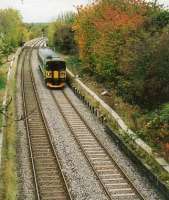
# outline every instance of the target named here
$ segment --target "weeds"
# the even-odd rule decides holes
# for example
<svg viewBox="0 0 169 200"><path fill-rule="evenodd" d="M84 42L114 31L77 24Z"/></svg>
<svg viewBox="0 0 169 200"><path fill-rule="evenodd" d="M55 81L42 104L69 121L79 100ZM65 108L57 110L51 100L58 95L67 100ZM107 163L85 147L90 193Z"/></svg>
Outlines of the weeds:
<svg viewBox="0 0 169 200"><path fill-rule="evenodd" d="M0 183L0 192L3 200L14 200L16 199L17 189L16 166L16 138L15 119L15 115L14 117L15 109L14 102L11 100L8 106L7 107L7 125L4 129L3 145L2 156L2 167ZM4 97L6 83L7 69L7 64L6 64L0 68L0 79L2 84L0 86L1 86L0 91L0 104L2 108L3 95ZM14 96L14 88L15 84L14 77L13 77L9 80L8 85L8 99L13 99L15 98L11 98ZM0 115L0 124L2 127L2 115Z"/></svg>

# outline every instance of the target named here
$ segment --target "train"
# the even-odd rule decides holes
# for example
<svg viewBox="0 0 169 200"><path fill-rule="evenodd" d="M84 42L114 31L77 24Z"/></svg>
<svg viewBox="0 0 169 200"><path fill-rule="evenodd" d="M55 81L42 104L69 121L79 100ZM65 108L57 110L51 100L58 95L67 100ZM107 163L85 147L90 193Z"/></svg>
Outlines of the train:
<svg viewBox="0 0 169 200"><path fill-rule="evenodd" d="M66 63L64 59L59 55L58 55L53 51L49 48L40 48L38 53L39 63L39 67L41 71L45 81L46 86L49 88L64 88L66 79Z"/></svg>

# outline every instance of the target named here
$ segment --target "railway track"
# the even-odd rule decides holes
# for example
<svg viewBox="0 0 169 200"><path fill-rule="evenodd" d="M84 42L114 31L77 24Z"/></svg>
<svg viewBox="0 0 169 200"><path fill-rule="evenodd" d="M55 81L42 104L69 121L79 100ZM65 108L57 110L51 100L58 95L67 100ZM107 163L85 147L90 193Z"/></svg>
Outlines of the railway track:
<svg viewBox="0 0 169 200"><path fill-rule="evenodd" d="M35 48L38 47L45 47L46 45L46 41L47 39L42 37L41 38L37 38L32 40L25 43L24 46L25 47L29 48L30 47L34 48L35 46Z"/></svg>
<svg viewBox="0 0 169 200"><path fill-rule="evenodd" d="M35 84L31 68L31 59L32 47L39 47L45 43L40 37L39 39L30 43L30 46L23 51L22 76L22 90L24 113L25 122L29 146L36 193L36 199L60 199L72 199L68 189L68 187L60 166L56 150L53 145L51 135L46 122L41 106ZM102 144L77 110L63 91L58 91L57 95L52 91L50 91L66 123L77 142L98 179L106 194L108 199L121 200L144 200L144 197L139 193L130 180L125 174L124 172L113 159L106 148Z"/></svg>
<svg viewBox="0 0 169 200"><path fill-rule="evenodd" d="M64 91L59 91L55 94L52 90L51 94L56 104L66 123L81 149L86 158L93 170L109 199L118 200L144 200L144 198L134 186L121 167L114 161L113 157L109 154L108 150L104 147L90 127L87 124L70 100Z"/></svg>
<svg viewBox="0 0 169 200"><path fill-rule="evenodd" d="M31 58L32 48L27 48L23 50L22 56L24 56L22 64L22 69L21 74L23 106L25 123L26 128L31 160L35 186L36 195L36 199L41 200L64 200L71 199L71 197L59 162L57 154L53 145L51 136L41 107L34 80L31 68ZM34 44L30 47L36 47L40 45L40 40L34 42Z"/></svg>

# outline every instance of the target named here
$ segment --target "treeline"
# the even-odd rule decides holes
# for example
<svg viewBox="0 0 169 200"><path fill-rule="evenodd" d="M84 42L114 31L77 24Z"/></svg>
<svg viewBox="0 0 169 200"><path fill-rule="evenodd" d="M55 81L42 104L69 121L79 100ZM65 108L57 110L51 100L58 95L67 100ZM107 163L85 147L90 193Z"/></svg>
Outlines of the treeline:
<svg viewBox="0 0 169 200"><path fill-rule="evenodd" d="M59 16L56 21L52 22L49 26L48 31L49 44L50 46L54 46L56 50L66 54L76 54L78 50L78 48L75 41L75 34L73 29L73 25L75 22L75 13L69 12Z"/></svg>
<svg viewBox="0 0 169 200"><path fill-rule="evenodd" d="M153 3L147 3L142 0L99 0L94 3L86 7L79 7L73 27L75 31L75 36L79 49L79 54L81 59L84 64L83 72L87 72L88 74L93 76L100 82L109 87L110 90L115 88L117 92L123 99L131 104L138 105L146 112L144 126L143 124L142 130L138 130L141 137L144 137L152 143L161 148L169 155L169 69L169 11ZM149 110L148 112L144 110Z"/></svg>
<svg viewBox="0 0 169 200"><path fill-rule="evenodd" d="M14 49L24 41L28 39L28 34L27 30L22 22L22 18L20 14L17 10L11 9L0 9L0 62L2 62L2 58L5 56L9 55L13 50Z"/></svg>
<svg viewBox="0 0 169 200"><path fill-rule="evenodd" d="M15 47L21 46L27 41L37 37L41 37L44 33L44 37L47 33L47 30L48 24L42 23L35 23L29 24L23 23L22 18L22 17L18 11L14 9L8 8L10 9L0 9L0 64L7 61L6 60L6 59L10 53L11 53L17 48Z"/></svg>
<svg viewBox="0 0 169 200"><path fill-rule="evenodd" d="M108 0L103 0L97 2L94 4L84 8L79 8L75 28L77 36L76 36L80 50L80 57L86 63L87 69L91 74L96 76L97 80L115 86L120 96L131 103L136 103L141 106L150 108L156 105L169 100L169 86L168 88L169 72L168 62L169 56L169 27L167 26L169 22L169 12L162 9L151 4L145 3L145 1L139 0L136 1L132 0L127 1L123 0L112 1Z"/></svg>
<svg viewBox="0 0 169 200"><path fill-rule="evenodd" d="M49 26L49 37L50 41L57 49L67 53L72 52L79 52L79 56L85 66L83 70L86 73L95 77L99 82L104 82L107 86L114 87L117 89L119 95L132 104L137 104L143 107L151 108L161 104L169 100L169 69L168 65L169 57L169 12L157 5L140 0L118 0L114 1L110 0L101 0L84 7L81 6L77 8L77 13L61 17Z"/></svg>
<svg viewBox="0 0 169 200"><path fill-rule="evenodd" d="M47 34L48 27L48 23L25 23L25 26L28 32L29 38L29 40L39 37L46 36Z"/></svg>
<svg viewBox="0 0 169 200"><path fill-rule="evenodd" d="M82 75L92 76L96 81L101 83L110 90L116 90L118 95L122 97L124 101L141 107L146 113L144 126L140 133L142 137L151 137L156 144L164 143L169 152L169 107L167 102L169 102L169 11L160 6L155 3L148 3L142 0L96 0L88 6L79 6L76 13L61 16L54 22L49 25L49 36L50 44L63 53L74 53L78 59L74 60L74 64L80 67L80 71Z"/></svg>

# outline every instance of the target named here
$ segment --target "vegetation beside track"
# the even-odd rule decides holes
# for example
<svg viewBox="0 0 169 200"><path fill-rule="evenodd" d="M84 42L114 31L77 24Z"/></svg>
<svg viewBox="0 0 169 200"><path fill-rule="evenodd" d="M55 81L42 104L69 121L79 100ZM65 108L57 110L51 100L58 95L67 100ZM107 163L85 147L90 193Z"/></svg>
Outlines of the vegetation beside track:
<svg viewBox="0 0 169 200"><path fill-rule="evenodd" d="M169 92L168 87L169 81L169 70L168 65L169 47L169 11L154 3L146 3L142 0L136 1L128 1L124 0L112 1L107 0L97 1L85 7L81 6L77 7L77 13L67 15L60 17L49 26L49 33L50 44L63 53L74 54L68 60L68 65L73 71L81 76L84 81L100 94L105 88L108 92L108 96L102 97L107 103L121 115L130 128L138 134L141 138L152 146L156 152L160 152L167 160L169 157L169 103ZM70 26L72 31L67 31ZM64 51L68 45L68 51ZM66 33L61 35L61 32Z"/></svg>
<svg viewBox="0 0 169 200"><path fill-rule="evenodd" d="M4 94L5 94L6 82L7 67L7 64L6 63L4 64L0 67L0 110L2 113L3 109L2 106ZM0 128L2 125L2 114L0 114Z"/></svg>
<svg viewBox="0 0 169 200"><path fill-rule="evenodd" d="M22 19L19 12L17 10L9 8L10 9L0 9L0 64L2 64L3 59L1 58L7 57L11 52L15 51L15 48L22 44L22 42L28 39L29 35L29 34L22 21Z"/></svg>
<svg viewBox="0 0 169 200"><path fill-rule="evenodd" d="M1 91L2 96L0 96L1 104L2 106L2 100L5 93L6 88L7 86L8 87L7 108L7 112L4 114L8 117L6 117L6 125L3 130L4 132L3 140L2 159L2 164L0 174L1 172L0 189L1 198L5 200L9 199L12 200L16 199L17 188L16 167L16 139L15 118L15 110L14 99L15 83L14 76L9 78L11 79L8 81L8 85L6 86L6 80L7 70L10 64L10 62L8 62L3 65L0 72L4 80L4 82L3 86L0 91ZM1 127L2 125L2 113L1 115Z"/></svg>
<svg viewBox="0 0 169 200"><path fill-rule="evenodd" d="M8 55L12 54L16 49L16 48L29 38L29 34L22 21L22 19L18 11L14 9L0 9L0 112L0 129L2 126L2 119L5 114L7 120L6 125L3 130L4 131L3 136L2 162L2 166L0 166L0 197L4 200L13 200L18 198L16 197L17 191L17 187L16 164L16 146L15 139L16 141L15 118L14 95L15 87L15 82L14 77L10 77L10 79L7 85L6 78L7 80L7 73L11 60L11 56ZM7 112L8 113L4 114L4 109L2 106L3 98L5 93L6 87L8 87L7 105L12 96L12 101L7 107Z"/></svg>
<svg viewBox="0 0 169 200"><path fill-rule="evenodd" d="M3 190L2 188L3 199L5 200L9 199L12 200L17 199L17 184L16 165L16 136L15 117L15 106L13 101L10 106L9 104L7 115L8 115L7 122L7 126L5 129L5 134L3 142L3 155L2 176ZM13 85L15 84L13 79L10 84L11 88L8 94L9 96L8 97L9 99L11 97L11 94L14 100L14 95L13 93L14 89Z"/></svg>
<svg viewBox="0 0 169 200"><path fill-rule="evenodd" d="M79 79L75 78L68 71L68 80L70 85L77 96L84 101L87 106L91 109L92 113L96 113L97 111L97 116L101 121L105 119L107 120L103 123L105 124L105 129L107 132L125 153L127 155L136 163L138 168L147 175L154 184L168 197L169 185L169 173L165 170L164 169L164 161L161 157L160 159L163 160L163 164L158 160L159 156L153 152L151 148L147 147L147 145L142 143L138 137L133 133L127 131L123 131L126 129L122 129L117 120L115 116L113 118L111 111L108 110L110 109L105 108L103 104L96 98L87 89L83 87L83 84L81 84ZM137 143L139 139L140 143Z"/></svg>
<svg viewBox="0 0 169 200"><path fill-rule="evenodd" d="M9 8L10 9L0 9L0 129L2 126L2 118L4 114L1 113L1 111L4 111L2 107L3 98L5 93L6 85L8 89L8 101L12 96L12 101L8 107L7 112L7 125L4 129L3 145L2 156L2 169L0 165L0 199L7 200L12 200L17 199L17 185L16 164L16 141L15 118L15 107L14 103L15 89L15 81L13 76L10 80L8 86L6 84L7 74L8 69L11 60L9 55L16 51L16 48L23 45L23 43L35 37L41 37L43 28L45 33L46 24L25 24L22 22L22 18L20 14L17 10Z"/></svg>

